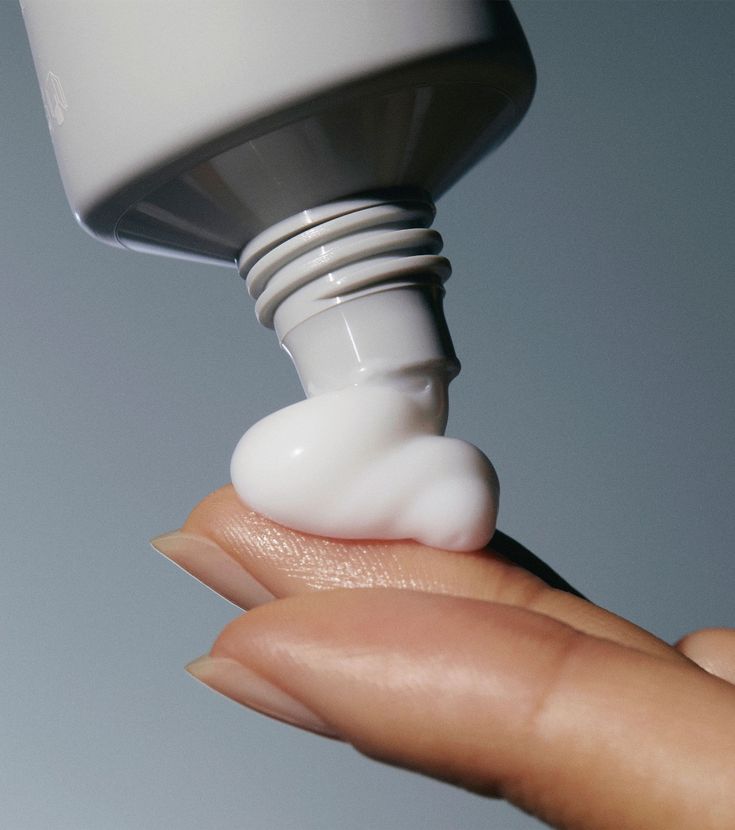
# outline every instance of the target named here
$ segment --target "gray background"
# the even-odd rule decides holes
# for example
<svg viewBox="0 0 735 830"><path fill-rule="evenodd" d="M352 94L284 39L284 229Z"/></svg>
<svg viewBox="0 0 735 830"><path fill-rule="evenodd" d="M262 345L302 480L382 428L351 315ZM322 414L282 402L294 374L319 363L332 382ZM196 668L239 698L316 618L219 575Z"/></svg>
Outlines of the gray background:
<svg viewBox="0 0 735 830"><path fill-rule="evenodd" d="M236 273L116 251L96 243L75 227L60 186L19 11L14 2L0 0L0 260L2 295L0 302L0 641L0 780L3 826L13 830L296 828L528 828L540 826L512 809L361 758L352 749L272 723L208 692L183 674L182 665L205 650L235 610L147 548L148 537L178 526L198 498L226 481L229 456L237 439L252 421L301 395L293 371L270 333L259 328ZM449 322L465 369L454 385L450 432L479 444L495 460L503 487L500 526L529 545L596 600L671 640L699 625L733 625L733 359L734 355L733 68L735 4L517 3L517 8L539 67L539 89L530 113L515 135L440 201L437 223L455 268L447 299Z"/></svg>

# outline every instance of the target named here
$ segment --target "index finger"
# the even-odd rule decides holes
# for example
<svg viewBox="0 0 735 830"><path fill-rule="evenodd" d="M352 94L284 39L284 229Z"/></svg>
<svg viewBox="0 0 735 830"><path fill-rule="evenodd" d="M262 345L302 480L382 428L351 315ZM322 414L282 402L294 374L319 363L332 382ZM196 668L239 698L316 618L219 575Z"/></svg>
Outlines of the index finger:
<svg viewBox="0 0 735 830"><path fill-rule="evenodd" d="M412 541L359 541L328 539L308 535L280 526L242 504L230 485L214 492L195 507L179 532L154 539L154 547L220 594L246 609L272 599L337 588L392 587L485 600L519 607L541 613L593 635L674 660L687 659L647 631L571 593L550 586L543 579L494 551L458 552L431 548Z"/></svg>

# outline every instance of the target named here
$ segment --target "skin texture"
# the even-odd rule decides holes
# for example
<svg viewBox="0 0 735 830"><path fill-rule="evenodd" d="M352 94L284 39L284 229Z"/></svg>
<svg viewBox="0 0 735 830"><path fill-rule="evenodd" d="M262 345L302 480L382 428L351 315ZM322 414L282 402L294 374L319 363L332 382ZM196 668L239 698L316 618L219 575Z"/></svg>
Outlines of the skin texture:
<svg viewBox="0 0 735 830"><path fill-rule="evenodd" d="M718 828L735 826L735 630L711 629L686 636L674 648L627 621L569 593L548 587L542 580L490 550L471 553L448 552L409 542L344 542L308 536L277 526L242 505L228 486L206 498L189 516L181 533L159 537L153 544L172 560L240 606L255 609L226 626L209 654L189 667L194 676L241 703L295 725L348 742L370 757L436 777L480 793L504 798L553 826L572 830Z"/></svg>

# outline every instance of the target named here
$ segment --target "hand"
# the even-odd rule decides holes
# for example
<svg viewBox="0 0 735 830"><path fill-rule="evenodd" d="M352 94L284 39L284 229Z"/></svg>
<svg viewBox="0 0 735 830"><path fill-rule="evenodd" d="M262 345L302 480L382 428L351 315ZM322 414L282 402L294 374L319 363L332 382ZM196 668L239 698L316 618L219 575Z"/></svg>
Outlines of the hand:
<svg viewBox="0 0 735 830"><path fill-rule="evenodd" d="M673 648L647 632L569 592L557 589L512 561L514 550L452 553L409 542L348 542L310 537L277 526L242 506L229 486L207 497L191 514L180 532L153 540L160 551L238 606L255 609L226 626L208 656L191 663L190 672L209 686L247 706L303 728L346 741L368 756L451 782L482 794L502 797L556 827L584 830L735 828L735 630L715 629L691 634ZM555 582L554 573L531 564L547 581Z"/></svg>

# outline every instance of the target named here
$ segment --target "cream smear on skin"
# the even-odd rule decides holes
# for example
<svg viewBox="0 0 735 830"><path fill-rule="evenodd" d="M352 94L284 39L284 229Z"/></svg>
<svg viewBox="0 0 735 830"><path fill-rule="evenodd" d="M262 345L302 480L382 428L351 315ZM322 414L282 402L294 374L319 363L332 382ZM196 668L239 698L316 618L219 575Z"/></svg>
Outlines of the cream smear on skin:
<svg viewBox="0 0 735 830"><path fill-rule="evenodd" d="M442 397L431 378L410 385L385 378L320 394L280 410L264 418L247 431L236 447L231 464L232 482L240 498L257 511L286 526L309 533L348 539L414 539L430 546L460 551L474 550L485 546L494 532L498 499L498 480L490 461L476 448L467 442L443 436L444 420Z"/></svg>

